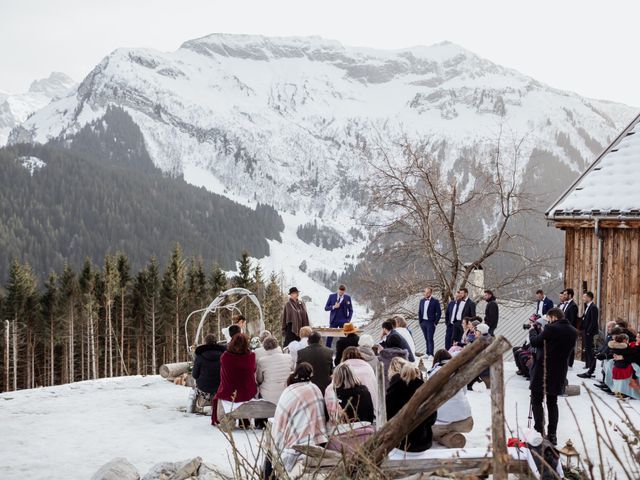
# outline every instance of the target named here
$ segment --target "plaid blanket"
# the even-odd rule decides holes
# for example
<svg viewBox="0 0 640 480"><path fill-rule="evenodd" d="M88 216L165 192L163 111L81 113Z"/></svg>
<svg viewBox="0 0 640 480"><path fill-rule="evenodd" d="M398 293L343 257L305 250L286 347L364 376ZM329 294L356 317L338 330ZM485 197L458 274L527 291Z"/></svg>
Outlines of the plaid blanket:
<svg viewBox="0 0 640 480"><path fill-rule="evenodd" d="M273 427L271 432L275 448L281 455L286 467L290 469L290 464L295 460L287 450L296 445L316 445L328 442L326 430L324 407L324 398L317 386L310 382L292 384L284 390L278 402L273 422Z"/></svg>

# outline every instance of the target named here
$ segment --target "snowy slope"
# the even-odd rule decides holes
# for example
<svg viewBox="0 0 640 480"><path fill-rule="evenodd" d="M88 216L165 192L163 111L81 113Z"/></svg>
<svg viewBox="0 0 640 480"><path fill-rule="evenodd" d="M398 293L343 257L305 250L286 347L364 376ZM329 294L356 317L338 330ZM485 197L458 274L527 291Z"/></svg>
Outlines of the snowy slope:
<svg viewBox="0 0 640 480"><path fill-rule="evenodd" d="M494 140L501 123L508 125L509 135L528 137L522 152L525 159L535 150L547 152L577 174L635 113L633 108L554 89L518 72L493 63L451 43L389 51L349 47L318 37L275 37L217 34L185 42L176 52L121 48L106 56L72 93L49 104L12 130L10 142L29 141L44 142L50 138L77 132L84 124L103 115L108 105L116 104L127 110L141 129L152 160L167 173L183 174L188 181L243 202L265 202L290 215L282 244L273 245L274 270L287 272L296 282L320 284L309 274L297 273L304 252L312 257L309 270L341 273L365 247L367 238L355 239L349 229L361 229L367 172L361 151L375 144L378 138L430 136L450 169L463 150L484 145ZM299 225L314 221L338 231L349 245L337 252L301 245L294 233Z"/></svg>
<svg viewBox="0 0 640 480"><path fill-rule="evenodd" d="M74 81L63 73L57 72L52 72L48 78L37 80L32 83L28 92L19 94L11 94L0 91L0 146L6 144L11 129L26 120L29 115L43 107L53 99L64 95L72 88L76 85Z"/></svg>
<svg viewBox="0 0 640 480"><path fill-rule="evenodd" d="M23 479L87 479L103 464L115 457L126 457L143 473L154 464L164 461L177 461L199 456L206 462L213 463L224 469L229 469L226 444L218 429L210 426L209 418L182 413L188 393L188 388L174 385L158 377L126 377L83 382L68 385L0 394L0 423L2 430L0 437L0 477L4 480ZM506 395L506 417L509 429L526 428L529 405L527 382L514 374L514 364L507 361L505 365ZM468 447L486 447L490 428L490 397L484 386L476 386L474 392L469 392L469 400L473 406L475 426L469 437ZM589 400L584 390L580 396L566 398L581 424L590 454L595 459L597 454ZM559 399L560 411L559 441L563 444L570 437L579 451L584 452L577 428L564 399ZM258 441L253 434L239 433L236 437L239 445L245 450ZM574 373L581 371L577 366L570 373L570 383L580 384ZM618 434L610 431L615 445L624 446ZM640 424L640 415L637 410L628 409L629 414ZM613 398L607 396L603 399L606 405L618 408ZM603 411L608 418L614 419L610 413Z"/></svg>

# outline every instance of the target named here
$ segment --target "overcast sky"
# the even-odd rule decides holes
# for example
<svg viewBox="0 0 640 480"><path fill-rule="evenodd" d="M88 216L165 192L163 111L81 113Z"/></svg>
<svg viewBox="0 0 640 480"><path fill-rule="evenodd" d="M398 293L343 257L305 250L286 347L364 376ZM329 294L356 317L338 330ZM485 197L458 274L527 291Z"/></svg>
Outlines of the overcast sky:
<svg viewBox="0 0 640 480"><path fill-rule="evenodd" d="M574 91L584 95L640 106L638 22L640 15L640 3L632 1L548 0L529 1L469 0L465 1L399 0L377 1L343 0L339 1L279 0L185 0L0 0L0 89L11 92L25 91L33 79L47 76L52 71L63 71L79 81L106 55L117 47L149 47L165 51L175 50L183 41L216 32L276 35L320 35L349 45L393 49L449 40L495 62L518 70L555 87Z"/></svg>

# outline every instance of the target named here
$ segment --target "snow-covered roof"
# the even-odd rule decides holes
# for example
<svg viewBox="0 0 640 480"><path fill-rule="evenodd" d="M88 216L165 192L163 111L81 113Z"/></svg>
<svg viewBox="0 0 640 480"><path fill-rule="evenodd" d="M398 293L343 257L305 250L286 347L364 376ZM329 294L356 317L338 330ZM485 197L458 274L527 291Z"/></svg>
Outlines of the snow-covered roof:
<svg viewBox="0 0 640 480"><path fill-rule="evenodd" d="M638 115L620 134L611 144L549 209L546 214L548 218L557 219L572 217L613 217L640 216L640 115Z"/></svg>

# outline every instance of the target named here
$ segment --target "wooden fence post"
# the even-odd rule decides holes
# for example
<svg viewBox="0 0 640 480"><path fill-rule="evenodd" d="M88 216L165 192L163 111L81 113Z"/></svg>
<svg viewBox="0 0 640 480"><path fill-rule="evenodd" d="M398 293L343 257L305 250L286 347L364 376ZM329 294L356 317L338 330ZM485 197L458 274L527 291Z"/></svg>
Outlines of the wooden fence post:
<svg viewBox="0 0 640 480"><path fill-rule="evenodd" d="M376 424L378 429L382 427L386 423L387 419L386 408L386 391L385 380L384 365L379 361L377 372L378 410L376 413Z"/></svg>
<svg viewBox="0 0 640 480"><path fill-rule="evenodd" d="M491 403L492 427L491 431L492 443L493 480L507 480L509 459L506 442L505 429L504 402L504 379L503 360L502 357L490 366L491 389Z"/></svg>

